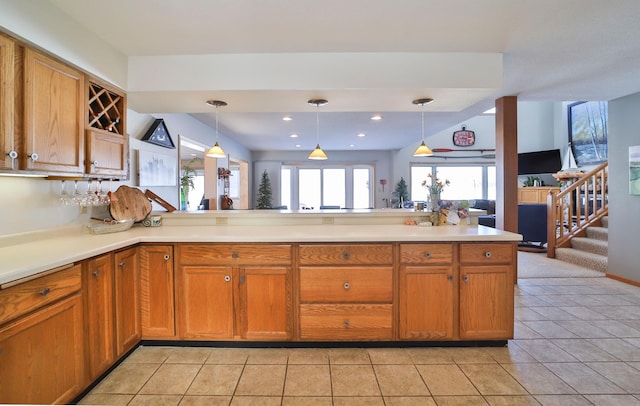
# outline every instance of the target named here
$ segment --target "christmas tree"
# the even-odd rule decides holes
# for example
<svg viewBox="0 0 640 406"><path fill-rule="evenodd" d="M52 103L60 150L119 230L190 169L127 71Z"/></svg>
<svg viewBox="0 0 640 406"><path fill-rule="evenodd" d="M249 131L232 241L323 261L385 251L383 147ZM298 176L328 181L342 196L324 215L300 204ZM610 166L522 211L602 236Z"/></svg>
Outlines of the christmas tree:
<svg viewBox="0 0 640 406"><path fill-rule="evenodd" d="M267 170L265 169L263 173L258 192L257 207L259 209L268 209L272 208L271 202L272 198L272 193L271 184Z"/></svg>
<svg viewBox="0 0 640 406"><path fill-rule="evenodd" d="M402 176L401 179L398 183L395 190L398 194L399 198L401 198L401 201L406 202L409 200L409 196L406 181L405 181Z"/></svg>

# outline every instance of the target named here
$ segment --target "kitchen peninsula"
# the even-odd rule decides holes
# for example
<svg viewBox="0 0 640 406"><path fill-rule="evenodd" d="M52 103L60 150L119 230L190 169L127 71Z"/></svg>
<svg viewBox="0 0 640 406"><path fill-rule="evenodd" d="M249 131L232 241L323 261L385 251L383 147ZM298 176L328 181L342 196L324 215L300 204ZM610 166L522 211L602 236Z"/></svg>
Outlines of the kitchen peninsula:
<svg viewBox="0 0 640 406"><path fill-rule="evenodd" d="M0 402L70 402L137 345L173 342L177 345L239 345L243 342L264 345L330 345L337 342L363 345L383 342L396 345L446 345L450 343L501 345L513 336L513 285L517 264L517 234L475 225L427 227L403 224L408 219L424 223L424 212L390 210L305 212L277 211L226 211L191 213L162 213L162 227L135 226L126 232L96 235L79 226L3 238L0 242L3 264L0 273L0 371ZM26 400L24 387L53 387L52 392ZM39 363L56 366L56 373L35 370ZM58 340L66 345L52 350L48 343ZM35 353L25 347L39 348Z"/></svg>

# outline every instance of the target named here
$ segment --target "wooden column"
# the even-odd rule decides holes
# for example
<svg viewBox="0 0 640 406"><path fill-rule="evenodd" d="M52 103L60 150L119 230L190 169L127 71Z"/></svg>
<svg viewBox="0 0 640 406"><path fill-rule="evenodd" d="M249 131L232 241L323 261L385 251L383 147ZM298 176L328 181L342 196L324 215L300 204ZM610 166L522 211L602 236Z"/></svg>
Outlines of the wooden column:
<svg viewBox="0 0 640 406"><path fill-rule="evenodd" d="M518 184L517 139L517 96L506 96L496 100L496 170L497 174L496 223L496 228L517 233L518 229L518 209L517 188Z"/></svg>

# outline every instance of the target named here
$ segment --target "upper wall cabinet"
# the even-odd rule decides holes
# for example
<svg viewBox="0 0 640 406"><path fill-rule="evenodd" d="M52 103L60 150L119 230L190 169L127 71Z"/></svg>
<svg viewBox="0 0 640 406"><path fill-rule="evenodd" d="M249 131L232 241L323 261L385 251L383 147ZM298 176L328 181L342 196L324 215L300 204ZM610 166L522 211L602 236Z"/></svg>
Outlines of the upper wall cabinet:
<svg viewBox="0 0 640 406"><path fill-rule="evenodd" d="M24 146L20 169L25 169L56 173L77 174L84 174L84 123L85 89L83 73L43 54L29 48L25 48L24 57Z"/></svg>
<svg viewBox="0 0 640 406"><path fill-rule="evenodd" d="M16 160L18 156L17 146L14 140L14 57L15 42L12 39L0 34L0 152L3 156L0 160L0 169L14 169L14 162L17 167Z"/></svg>
<svg viewBox="0 0 640 406"><path fill-rule="evenodd" d="M101 177L126 177L128 170L128 137L126 133L126 96L124 92L94 78L88 78L86 92L88 99L87 107L86 140L87 146L86 173L92 176Z"/></svg>

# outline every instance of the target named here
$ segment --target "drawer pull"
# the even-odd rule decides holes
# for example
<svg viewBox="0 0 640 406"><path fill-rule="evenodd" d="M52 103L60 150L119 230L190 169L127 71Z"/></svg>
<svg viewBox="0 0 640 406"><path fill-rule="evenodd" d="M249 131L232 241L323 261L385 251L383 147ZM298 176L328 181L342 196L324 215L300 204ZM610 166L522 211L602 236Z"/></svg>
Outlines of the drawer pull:
<svg viewBox="0 0 640 406"><path fill-rule="evenodd" d="M96 277L98 277L100 274L100 270L98 269L92 272L92 274Z"/></svg>
<svg viewBox="0 0 640 406"><path fill-rule="evenodd" d="M448 275L447 278L448 281L453 281L453 275Z"/></svg>
<svg viewBox="0 0 640 406"><path fill-rule="evenodd" d="M239 256L238 253L234 252L233 254L232 252L232 258L236 259L240 257Z"/></svg>
<svg viewBox="0 0 640 406"><path fill-rule="evenodd" d="M468 282L469 278L468 275L464 275L462 279L464 280L462 281Z"/></svg>
<svg viewBox="0 0 640 406"><path fill-rule="evenodd" d="M350 328L351 324L350 326L350 321L348 320L344 320L343 324L345 328Z"/></svg>
<svg viewBox="0 0 640 406"><path fill-rule="evenodd" d="M343 255L343 259L348 260L350 259L350 254L348 252L344 252Z"/></svg>
<svg viewBox="0 0 640 406"><path fill-rule="evenodd" d="M343 286L345 290L349 290L350 288L350 284L349 282L345 282Z"/></svg>
<svg viewBox="0 0 640 406"><path fill-rule="evenodd" d="M224 275L226 276L224 278L225 282L229 282L231 279L232 278L228 275Z"/></svg>
<svg viewBox="0 0 640 406"><path fill-rule="evenodd" d="M431 253L427 251L426 253L425 251L425 258L429 259L433 256L432 255Z"/></svg>
<svg viewBox="0 0 640 406"><path fill-rule="evenodd" d="M243 275L239 277L239 281L240 283L244 283L246 280L246 276Z"/></svg>
<svg viewBox="0 0 640 406"><path fill-rule="evenodd" d="M119 263L119 267L123 268L125 266L125 262L123 261Z"/></svg>
<svg viewBox="0 0 640 406"><path fill-rule="evenodd" d="M13 160L18 158L18 154L17 151L13 150L7 153L8 157Z"/></svg>
<svg viewBox="0 0 640 406"><path fill-rule="evenodd" d="M170 255L169 254L165 254L163 258L164 258L165 262L166 261L170 259Z"/></svg>
<svg viewBox="0 0 640 406"><path fill-rule="evenodd" d="M487 258L491 258L492 255L490 251L486 251L488 252L485 252L485 257Z"/></svg>
<svg viewBox="0 0 640 406"><path fill-rule="evenodd" d="M37 153L34 152L29 155L29 159L30 157L33 161L37 161L39 157Z"/></svg>
<svg viewBox="0 0 640 406"><path fill-rule="evenodd" d="M46 296L51 292L50 288L46 287L44 288L39 292L41 296Z"/></svg>

